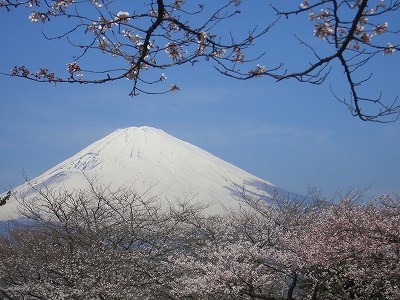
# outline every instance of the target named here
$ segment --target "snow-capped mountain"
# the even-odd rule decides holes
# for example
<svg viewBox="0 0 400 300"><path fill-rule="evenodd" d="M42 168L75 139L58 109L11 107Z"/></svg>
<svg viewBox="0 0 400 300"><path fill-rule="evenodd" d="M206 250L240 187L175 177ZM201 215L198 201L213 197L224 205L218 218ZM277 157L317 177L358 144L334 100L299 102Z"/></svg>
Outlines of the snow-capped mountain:
<svg viewBox="0 0 400 300"><path fill-rule="evenodd" d="M267 198L275 190L275 186L232 165L195 146L174 137L159 129L148 127L132 127L124 129L119 129L89 146L31 181L30 184L36 188L42 188L75 190L86 188L89 184L87 179L94 179L99 184L116 188L123 186L131 187L138 193L149 197L158 195L162 201L188 200L211 204L207 211L219 213L224 210L238 207L240 202L238 195L244 186L247 193ZM18 205L15 200L11 200L0 209L0 219L9 218ZM25 194L29 197L34 192L27 183L16 188L14 192Z"/></svg>

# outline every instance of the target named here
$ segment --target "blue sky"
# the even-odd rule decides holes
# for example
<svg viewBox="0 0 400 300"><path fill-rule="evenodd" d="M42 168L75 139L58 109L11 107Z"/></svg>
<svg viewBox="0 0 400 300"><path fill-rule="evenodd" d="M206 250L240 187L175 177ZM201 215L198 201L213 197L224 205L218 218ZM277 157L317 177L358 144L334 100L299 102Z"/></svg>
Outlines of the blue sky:
<svg viewBox="0 0 400 300"><path fill-rule="evenodd" d="M29 178L33 178L74 154L91 143L119 128L147 125L162 129L166 132L200 147L225 160L253 174L294 192L305 193L308 184L320 187L327 195L353 187L362 188L372 185L369 194L373 196L383 193L400 192L400 122L384 124L362 122L351 116L346 107L336 101L329 90L330 83L338 93L346 94L347 90L339 72L334 73L323 86L312 86L291 81L277 83L267 78L256 78L250 81L239 81L219 75L209 64L202 63L194 67L182 67L167 72L168 83L176 83L181 88L181 92L155 96L128 97L131 82L125 81L97 86L59 85L41 84L0 75L1 100L0 117L0 191L6 190L23 182L22 172L26 172ZM41 35L42 25L29 23L27 11L21 10L12 14L1 10L0 27L3 48L0 63L0 71L7 71L17 64L60 67L65 65L75 53L62 41L50 42L44 41ZM267 54L259 63L268 65L285 58L294 68L306 64L309 53L295 42L291 35L293 27L302 25L300 33L306 38L315 39L312 35L312 26L302 19L277 26L254 50L268 48ZM399 54L388 57L379 57L371 66L376 76L366 89L372 92L384 91L386 95L393 96L398 94L398 76L395 72L399 62ZM244 0L242 19L231 28L242 30L238 24L249 24L258 20L266 21L262 10L252 2L248 5ZM316 45L322 49L324 45L318 41Z"/></svg>

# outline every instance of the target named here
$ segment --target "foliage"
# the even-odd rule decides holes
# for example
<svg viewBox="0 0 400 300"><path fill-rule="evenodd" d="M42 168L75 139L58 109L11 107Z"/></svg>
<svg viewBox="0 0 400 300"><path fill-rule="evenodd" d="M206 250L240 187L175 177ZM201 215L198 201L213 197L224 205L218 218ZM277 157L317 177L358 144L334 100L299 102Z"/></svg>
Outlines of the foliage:
<svg viewBox="0 0 400 300"><path fill-rule="evenodd" d="M247 35L221 30L228 20L241 14L237 6L244 5L238 0L227 0L214 4L180 0L151 0L144 4L125 4L120 1L96 0L56 0L50 1L28 0L0 0L0 7L10 12L19 7L29 7L29 19L34 23L49 23L60 19L67 28L53 36L45 36L48 40L65 39L73 47L78 49L79 53L66 63L66 76L57 75L46 67L33 71L22 65L15 66L9 75L36 81L58 83L63 82L84 84L91 83L98 84L126 78L134 82L130 95L134 96L143 93L162 93L179 91L179 87L173 83L166 88L157 89L152 85L167 81L166 71L179 65L189 64L194 65L201 61L210 61L221 74L243 80L259 77L268 77L276 80L295 79L301 82L320 84L324 82L336 63L335 74L344 78L348 83L349 98L335 97L346 105L353 115L365 121L392 121L398 119L400 108L396 99L385 101L381 92L375 97L361 89L371 77L374 69L369 64L376 60L378 55L390 56L400 49L397 42L399 29L397 23L400 0L315 0L286 4L269 1L275 14L263 28L250 28ZM257 63L264 54L264 49L260 49L259 56L252 57L247 53L250 46L255 46L261 37L267 35L273 27L278 29L281 21L299 16L313 23L315 40L326 41L328 51L321 50L321 44L298 38L299 43L311 52L313 58L303 69L296 71L286 66L286 62L269 62L268 66ZM101 52L114 58L111 66L104 57L92 67L86 58ZM259 24L265 24L265 20L260 20Z"/></svg>
<svg viewBox="0 0 400 300"><path fill-rule="evenodd" d="M0 197L0 206L1 206L5 205L8 200L10 199L11 195L11 191L9 191L4 197Z"/></svg>
<svg viewBox="0 0 400 300"><path fill-rule="evenodd" d="M200 300L207 297L218 299L399 299L400 236L399 199L386 195L377 201L364 205L355 205L349 198L342 199L338 204L300 205L280 200L280 207L258 207L257 212L226 215L219 231L220 235L195 253L185 254L174 260L175 265L184 270L185 276L178 278L174 291L179 296L187 296L198 295Z"/></svg>
<svg viewBox="0 0 400 300"><path fill-rule="evenodd" d="M400 299L400 199L389 194L366 204L356 204L352 198L344 198L337 203L318 201L314 203L300 203L277 198L274 203L259 202L245 195L243 209L222 215L204 216L201 207L183 203L173 206L164 206L156 199L144 199L128 189L113 190L92 186L89 190L71 193L65 192L40 191L35 199L20 199L23 215L34 222L14 229L0 239L0 294L2 299L269 299Z"/></svg>
<svg viewBox="0 0 400 300"><path fill-rule="evenodd" d="M155 199L144 200L138 195L126 189L111 191L105 188L92 189L74 193L63 192L39 191L40 196L34 199L22 201L23 215L34 222L33 226L20 225L1 239L0 294L2 299L150 299L163 296L164 292L160 287L171 272L161 264L170 253L195 241L194 237L185 234L191 229L187 225L196 209L183 204L176 208L171 207L167 210L162 210L159 202Z"/></svg>

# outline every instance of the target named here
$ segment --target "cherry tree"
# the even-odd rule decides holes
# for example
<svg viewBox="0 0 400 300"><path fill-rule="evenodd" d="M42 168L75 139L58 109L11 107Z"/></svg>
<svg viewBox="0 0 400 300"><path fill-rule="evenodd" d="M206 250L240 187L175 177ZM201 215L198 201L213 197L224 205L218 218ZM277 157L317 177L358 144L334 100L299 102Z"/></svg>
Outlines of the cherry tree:
<svg viewBox="0 0 400 300"><path fill-rule="evenodd" d="M386 56L392 55L395 51L400 49L398 38L400 27L397 21L397 17L400 6L400 1L370 0L305 0L297 7L291 7L281 4L272 4L277 15L289 20L299 15L307 18L313 24L315 37L324 41L329 45L328 51L319 50L316 41L304 40L297 36L299 43L310 50L314 57L302 70L294 71L282 66L283 72L276 74L270 74L269 70L247 74L241 73L234 69L224 70L229 75L237 78L246 79L261 75L271 76L279 80L292 78L304 83L319 84L324 82L331 72L335 72L335 76L342 76L347 81L350 97L340 97L335 94L334 87L331 89L336 99L345 104L353 115L364 121L374 121L397 120L399 116L400 108L397 102L397 98L385 100L383 93L378 91L377 95L373 96L362 90L373 75L374 69L371 65L379 55ZM335 68L335 63L340 66Z"/></svg>
<svg viewBox="0 0 400 300"><path fill-rule="evenodd" d="M267 24L263 27L249 28L246 35L220 29L231 24L229 19L240 21L240 5L260 5L253 3L243 3L239 0L228 0L212 3L177 0L151 0L143 4L124 4L119 1L97 0L84 1L64 0L43 1L35 0L0 0L0 8L11 13L18 8L29 8L27 16L31 22L50 26L57 20L62 21L62 33L44 36L49 40L64 39L75 50L70 61L62 62L66 67L65 74L57 74L45 66L35 71L23 65L16 65L8 75L44 82L58 83L99 84L124 79L132 80L131 95L175 92L180 89L177 83L167 84L168 70L184 64L195 65L202 61L210 62L221 74L243 80L259 77L266 77L278 81L292 79L311 84L322 84L330 75L343 77L348 86L349 98L336 95L334 86L332 91L337 99L348 107L352 114L364 121L378 121L383 122L397 120L400 110L397 99L390 99L378 90L376 95L372 95L364 89L375 69L371 65L380 55L388 57L396 54L400 47L398 40L399 26L397 22L400 2L395 0L310 0L286 3L269 0L272 16L266 12ZM283 21L301 16L304 23L314 24L307 37L296 36L300 44L313 55L299 71L282 61L264 63L263 56L268 49L258 48L260 38L266 35L272 30L278 30ZM256 46L260 54L250 51L249 46ZM90 57L95 58L96 64L90 63ZM327 47L321 47L320 40L325 42ZM265 20L260 20L259 24L266 24Z"/></svg>
<svg viewBox="0 0 400 300"><path fill-rule="evenodd" d="M300 226L293 228L290 234L298 239L290 238L289 242L299 255L311 267L310 272L307 276L315 284L315 293L327 298L344 299L396 299L400 297L399 273L400 251L400 233L399 229L400 219L400 203L399 198L392 195L384 195L375 201L360 205L355 205L350 198L343 198L338 204L330 205L306 215L301 218Z"/></svg>
<svg viewBox="0 0 400 300"><path fill-rule="evenodd" d="M241 209L220 215L204 215L203 207L185 202L172 206L163 204L156 198L147 199L125 188L114 191L92 185L88 190L76 192L37 190L37 198L20 199L21 211L28 221L14 228L7 234L0 237L0 298L5 299L242 299L292 300L297 299L377 299L394 300L400 298L400 198L393 195L383 195L378 199L363 203L357 202L358 197L349 193L335 202L320 200L314 202L282 199L278 196L268 202L244 194Z"/></svg>
<svg viewBox="0 0 400 300"><path fill-rule="evenodd" d="M400 295L399 272L400 247L399 240L399 215L400 203L399 198L389 195L384 195L378 200L361 205L355 203L354 199L345 197L338 203L319 202L315 204L301 204L277 199L278 205L270 206L248 198L257 211L244 211L239 214L230 214L224 217L216 224L208 242L193 253L182 253L173 258L171 262L176 270L181 270L182 276L175 276L173 294L179 297L220 299L381 299L398 299Z"/></svg>
<svg viewBox="0 0 400 300"><path fill-rule="evenodd" d="M150 1L146 4L123 4L113 1L93 0L95 1L53 1L49 2L29 1L4 1L0 2L3 7L9 10L22 6L29 5L31 13L28 18L34 23L50 23L57 18L62 18L70 24L70 28L59 35L45 38L52 39L66 38L72 47L78 48L81 52L66 64L67 77L58 76L45 67L33 72L24 66L17 66L11 71L11 75L31 79L36 81L58 83L62 82L77 83L103 83L123 79L133 80L133 87L129 95L135 96L141 93L162 93L179 91L177 84L171 84L168 89L157 91L147 87L167 80L166 71L170 68L185 64L197 64L200 59L236 63L246 62L243 51L251 45L253 41L267 32L270 26L260 30L253 29L245 36L236 39L232 36L222 37L214 28L222 22L239 14L238 6L240 1L223 1L221 6L198 4L187 4L183 1ZM100 52L114 58L112 68L107 69L100 66L95 71L85 68L84 57Z"/></svg>
<svg viewBox="0 0 400 300"><path fill-rule="evenodd" d="M195 239L188 233L190 221L200 208L182 203L175 207L161 207L159 200L155 198L146 199L128 189L110 190L103 187L93 187L87 190L76 192L38 190L38 196L33 199L19 199L22 206L22 213L28 221L14 228L9 234L2 237L0 241L0 295L2 299L150 299L167 297L164 284L170 271L163 262L171 252L182 247L188 248Z"/></svg>
<svg viewBox="0 0 400 300"><path fill-rule="evenodd" d="M280 241L281 228L277 227L272 220L256 213L243 212L238 215L234 213L224 217L214 224L213 233L207 242L192 253L177 253L171 260L172 267L183 275L174 277L172 295L180 298L215 299L283 299L292 295L296 282L296 273L301 264L296 255L289 249L284 248Z"/></svg>

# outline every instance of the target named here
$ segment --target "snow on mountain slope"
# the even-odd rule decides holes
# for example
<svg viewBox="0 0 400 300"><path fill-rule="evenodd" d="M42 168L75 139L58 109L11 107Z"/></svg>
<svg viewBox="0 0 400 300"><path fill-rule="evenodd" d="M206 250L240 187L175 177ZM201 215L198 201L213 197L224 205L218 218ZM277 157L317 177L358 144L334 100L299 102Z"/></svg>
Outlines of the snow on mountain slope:
<svg viewBox="0 0 400 300"><path fill-rule="evenodd" d="M150 197L157 195L163 200L170 201L190 199L194 201L210 204L209 213L221 213L225 208L229 209L239 207L238 192L244 185L247 192L261 197L267 197L274 188L272 184L250 174L222 160L199 148L172 136L159 129L148 127L133 127L118 130L90 145L78 153L34 179L29 183L39 189L43 187L72 190L82 189L88 186L88 179L96 179L96 183L116 188L123 186L131 187L140 194L147 192L146 196ZM16 209L17 203L11 201L0 210L0 219L9 218ZM28 183L17 187L14 191L32 196L33 192Z"/></svg>

